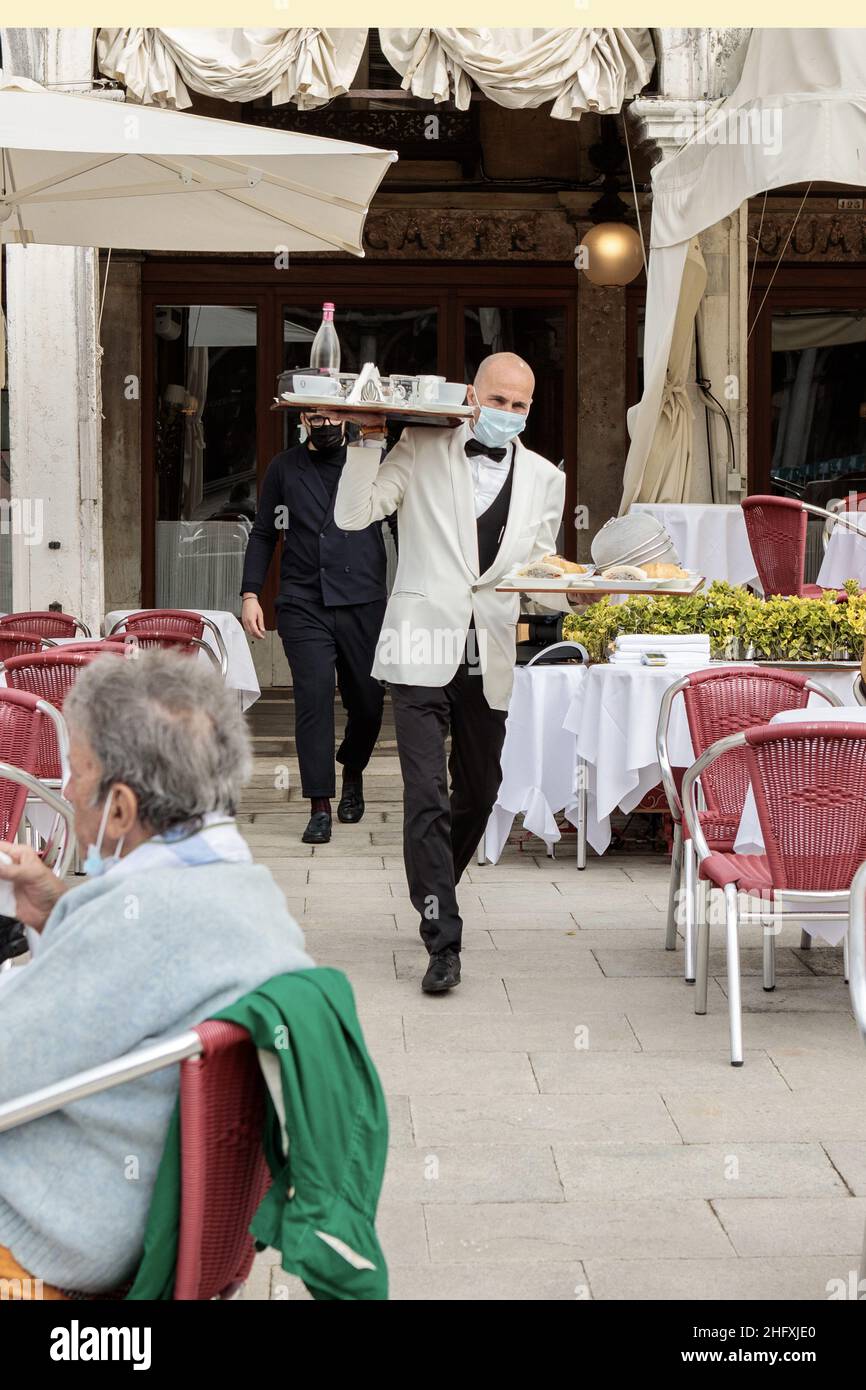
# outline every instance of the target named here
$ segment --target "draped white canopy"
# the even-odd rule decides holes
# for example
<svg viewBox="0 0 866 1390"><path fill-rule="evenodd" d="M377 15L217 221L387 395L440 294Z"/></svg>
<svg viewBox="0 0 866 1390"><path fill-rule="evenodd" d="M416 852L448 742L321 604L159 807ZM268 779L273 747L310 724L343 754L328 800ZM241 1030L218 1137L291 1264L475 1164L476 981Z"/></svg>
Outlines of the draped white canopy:
<svg viewBox="0 0 866 1390"><path fill-rule="evenodd" d="M643 397L630 414L631 443L626 463L621 513L636 499L685 500L666 493L656 472L666 463L654 445L665 403L665 391L690 240L732 213L746 200L765 190L816 181L858 186L866 185L866 29L773 29L753 31L738 87L678 152L654 168L652 225L646 312Z"/></svg>
<svg viewBox="0 0 866 1390"><path fill-rule="evenodd" d="M453 99L460 108L468 107L472 81L493 101L509 107L533 107L552 102L552 117L577 120L585 111L615 112L649 81L656 56L648 29L585 28L553 29L427 28L378 30L383 52L412 94L439 102ZM97 38L97 59L100 72L124 83L133 100L179 108L191 105L190 90L232 101L247 101L270 93L275 104L292 101L303 109L322 105L348 89L357 71L367 39L368 29L140 28L103 28Z"/></svg>

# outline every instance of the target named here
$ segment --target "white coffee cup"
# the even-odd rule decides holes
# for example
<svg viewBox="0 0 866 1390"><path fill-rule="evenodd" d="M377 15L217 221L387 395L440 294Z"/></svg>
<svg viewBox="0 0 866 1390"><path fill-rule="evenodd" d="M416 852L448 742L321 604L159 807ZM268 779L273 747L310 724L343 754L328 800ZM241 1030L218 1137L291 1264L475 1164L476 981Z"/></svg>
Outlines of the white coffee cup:
<svg viewBox="0 0 866 1390"><path fill-rule="evenodd" d="M439 399L439 386L440 378L434 375L419 375L417 381L417 400L421 403L436 403Z"/></svg>
<svg viewBox="0 0 866 1390"><path fill-rule="evenodd" d="M293 381L293 394L312 397L336 397L341 394L340 382L337 378L317 375L306 376L296 375Z"/></svg>

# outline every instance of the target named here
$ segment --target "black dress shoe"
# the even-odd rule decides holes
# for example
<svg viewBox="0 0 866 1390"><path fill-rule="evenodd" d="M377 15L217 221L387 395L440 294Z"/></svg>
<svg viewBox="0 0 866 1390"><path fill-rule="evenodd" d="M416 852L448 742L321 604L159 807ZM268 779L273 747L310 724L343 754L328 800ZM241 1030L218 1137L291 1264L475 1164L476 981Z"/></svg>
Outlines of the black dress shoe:
<svg viewBox="0 0 866 1390"><path fill-rule="evenodd" d="M303 843L314 844L323 844L329 842L331 838L331 815L324 811L313 813L301 837Z"/></svg>
<svg viewBox="0 0 866 1390"><path fill-rule="evenodd" d="M445 950L431 955L430 963L422 981L421 989L427 993L433 993L444 992L453 988L460 982L461 973L460 954L452 950Z"/></svg>
<svg viewBox="0 0 866 1390"><path fill-rule="evenodd" d="M338 819L343 823L357 823L363 817L365 810L362 779L359 778L355 781L344 781L341 797L337 809Z"/></svg>

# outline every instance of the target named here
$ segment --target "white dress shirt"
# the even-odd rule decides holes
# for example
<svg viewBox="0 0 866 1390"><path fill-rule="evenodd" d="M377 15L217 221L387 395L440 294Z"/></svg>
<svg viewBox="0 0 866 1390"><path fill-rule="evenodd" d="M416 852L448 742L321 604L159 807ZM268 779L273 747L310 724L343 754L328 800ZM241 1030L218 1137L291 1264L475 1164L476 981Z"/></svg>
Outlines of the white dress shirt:
<svg viewBox="0 0 866 1390"><path fill-rule="evenodd" d="M501 461L495 460L483 454L468 455L472 471L475 513L476 518L486 511L498 495L506 481L509 471L513 446L509 445L506 450L506 455Z"/></svg>

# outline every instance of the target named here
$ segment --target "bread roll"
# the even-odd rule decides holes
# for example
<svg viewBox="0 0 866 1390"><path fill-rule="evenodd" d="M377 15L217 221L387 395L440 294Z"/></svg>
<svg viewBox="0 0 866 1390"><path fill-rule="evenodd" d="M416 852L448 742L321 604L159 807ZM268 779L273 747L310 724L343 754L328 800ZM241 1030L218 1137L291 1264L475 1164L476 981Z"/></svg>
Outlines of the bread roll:
<svg viewBox="0 0 866 1390"><path fill-rule="evenodd" d="M636 566L624 565L616 565L602 571L601 578L605 580L616 581L639 581L648 578L645 570Z"/></svg>
<svg viewBox="0 0 866 1390"><path fill-rule="evenodd" d="M549 555L544 557L543 563L549 564L558 568L564 573L584 574L588 572L589 567L578 563L572 562L558 555Z"/></svg>
<svg viewBox="0 0 866 1390"><path fill-rule="evenodd" d="M657 578L680 579L688 577L688 572L676 564L668 562L652 562L644 565L643 568L648 578Z"/></svg>

